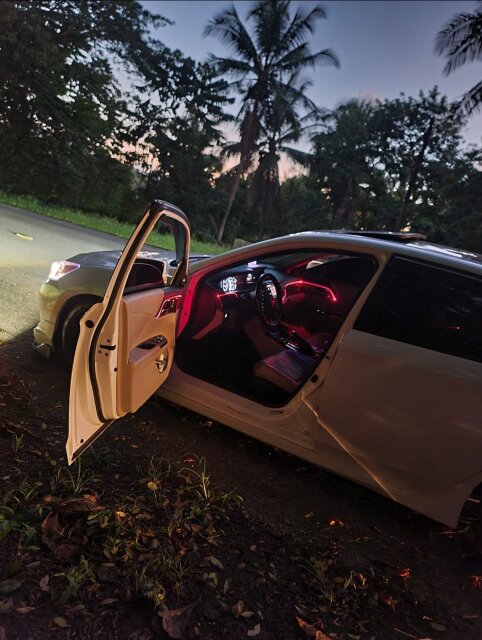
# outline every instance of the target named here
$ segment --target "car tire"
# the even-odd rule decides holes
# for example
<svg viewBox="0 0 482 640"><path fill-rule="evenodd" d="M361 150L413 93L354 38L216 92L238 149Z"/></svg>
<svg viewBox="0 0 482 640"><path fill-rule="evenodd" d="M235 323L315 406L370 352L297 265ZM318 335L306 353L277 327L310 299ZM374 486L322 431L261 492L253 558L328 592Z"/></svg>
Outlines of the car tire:
<svg viewBox="0 0 482 640"><path fill-rule="evenodd" d="M95 302L95 300L88 301L84 301L77 304L69 311L62 322L60 334L60 346L62 358L65 364L69 369L72 367L75 351L79 336L80 328L79 324L81 319L86 312Z"/></svg>

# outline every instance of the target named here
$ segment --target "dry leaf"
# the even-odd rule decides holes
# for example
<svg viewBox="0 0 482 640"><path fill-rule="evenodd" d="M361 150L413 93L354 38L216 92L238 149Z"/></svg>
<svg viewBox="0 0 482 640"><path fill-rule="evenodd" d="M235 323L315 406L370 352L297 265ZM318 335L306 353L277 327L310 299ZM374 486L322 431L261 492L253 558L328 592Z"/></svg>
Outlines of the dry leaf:
<svg viewBox="0 0 482 640"><path fill-rule="evenodd" d="M251 611L243 611L241 614L242 617L245 618L250 618L254 616L255 614L255 612Z"/></svg>
<svg viewBox="0 0 482 640"><path fill-rule="evenodd" d="M244 606L244 601L240 600L235 604L233 605L231 609L234 617L237 618L242 614Z"/></svg>
<svg viewBox="0 0 482 640"><path fill-rule="evenodd" d="M482 590L482 576L480 575L472 575L471 578L472 584L475 588L480 589Z"/></svg>
<svg viewBox="0 0 482 640"><path fill-rule="evenodd" d="M12 609L13 605L13 598L9 597L0 601L0 612L4 612L9 611Z"/></svg>
<svg viewBox="0 0 482 640"><path fill-rule="evenodd" d="M224 569L224 566L221 561L218 560L218 559L211 555L208 559L212 564L220 569Z"/></svg>
<svg viewBox="0 0 482 640"><path fill-rule="evenodd" d="M115 603L116 603L120 600L117 598L113 597L109 597L102 600L100 604L103 606L109 605Z"/></svg>
<svg viewBox="0 0 482 640"><path fill-rule="evenodd" d="M16 579L11 578L13 579L10 579L4 580L0 582L0 594L8 594L20 588L21 587L21 583Z"/></svg>
<svg viewBox="0 0 482 640"><path fill-rule="evenodd" d="M49 575L45 575L39 582L39 586L42 591L46 592L50 591L49 580Z"/></svg>
<svg viewBox="0 0 482 640"><path fill-rule="evenodd" d="M70 627L70 626L69 622L63 617L61 616L57 616L53 618L52 622L56 625L62 628L66 628Z"/></svg>
<svg viewBox="0 0 482 640"><path fill-rule="evenodd" d="M332 526L340 526L344 527L345 526L344 522L336 518L335 518L331 520L330 519L329 525Z"/></svg>
<svg viewBox="0 0 482 640"><path fill-rule="evenodd" d="M440 632L446 631L446 627L444 625L434 622L430 621L429 623L432 628L437 631L442 631Z"/></svg>
<svg viewBox="0 0 482 640"><path fill-rule="evenodd" d="M247 636L250 637L254 637L259 635L261 630L261 626L262 625L258 624L252 629L247 631Z"/></svg>
<svg viewBox="0 0 482 640"><path fill-rule="evenodd" d="M182 608L167 611L163 614L162 621L162 625L163 629L168 635L171 638L177 639L182 637L184 631L189 621L190 616L197 603L195 602Z"/></svg>
<svg viewBox="0 0 482 640"><path fill-rule="evenodd" d="M218 578L217 573L213 572L208 574L207 573L207 578L213 582L216 587L218 584Z"/></svg>
<svg viewBox="0 0 482 640"><path fill-rule="evenodd" d="M15 611L20 614L27 614L36 609L35 608L35 607L26 606L16 607Z"/></svg>
<svg viewBox="0 0 482 640"><path fill-rule="evenodd" d="M307 623L302 619L298 617L296 617L296 622L297 620L298 625L305 633L308 637L314 637L317 631L317 629L315 625Z"/></svg>
<svg viewBox="0 0 482 640"><path fill-rule="evenodd" d="M331 640L328 636L321 631L319 630L317 630L314 637L315 640Z"/></svg>

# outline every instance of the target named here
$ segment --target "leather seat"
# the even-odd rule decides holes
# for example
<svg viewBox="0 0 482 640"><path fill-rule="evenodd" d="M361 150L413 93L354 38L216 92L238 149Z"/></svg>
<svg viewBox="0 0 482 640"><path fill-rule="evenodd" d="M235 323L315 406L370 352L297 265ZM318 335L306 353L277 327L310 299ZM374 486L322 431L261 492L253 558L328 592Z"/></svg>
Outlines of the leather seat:
<svg viewBox="0 0 482 640"><path fill-rule="evenodd" d="M286 349L258 361L253 368L253 373L255 377L265 380L290 393L296 391L312 372L317 364L318 360L297 351Z"/></svg>

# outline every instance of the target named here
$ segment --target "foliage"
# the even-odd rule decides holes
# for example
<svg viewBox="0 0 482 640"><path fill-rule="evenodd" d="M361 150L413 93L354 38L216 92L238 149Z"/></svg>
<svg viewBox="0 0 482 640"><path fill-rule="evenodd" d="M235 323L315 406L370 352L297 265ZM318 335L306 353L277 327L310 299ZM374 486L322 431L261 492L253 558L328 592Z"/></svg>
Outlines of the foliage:
<svg viewBox="0 0 482 640"><path fill-rule="evenodd" d="M167 20L152 14L135 1L102 3L91 0L83 2L49 0L39 3L25 1L6 3L0 15L0 137L3 152L0 161L0 186L7 191L35 195L42 201L87 210L93 210L133 222L137 211L149 198L169 195L179 205L198 209L201 201L200 219L212 217L211 226L216 226L212 189L213 174L219 170L219 162L204 152L222 138L217 126L224 117L223 107L228 103L225 81L215 76L212 67L186 58L178 51L172 51L150 36L151 28L167 24ZM121 91L118 78L121 72L133 87L129 92Z"/></svg>
<svg viewBox="0 0 482 640"><path fill-rule="evenodd" d="M426 95L422 91L417 98L404 96L371 104L351 100L324 117L322 131L313 137L312 154L298 154L298 159L308 167L319 194L330 211L329 227L390 230L406 228L426 232L431 238L441 242L480 250L482 246L478 229L481 220L479 202L481 194L480 150L463 150L461 132L464 121L463 116L435 88ZM459 223L461 219L467 220L467 228Z"/></svg>
<svg viewBox="0 0 482 640"><path fill-rule="evenodd" d="M463 118L439 91L436 86L426 95L420 91L418 98L401 96L393 100L385 100L374 113L374 128L376 132L377 160L382 169L392 195L399 206L392 228L397 231L402 229L413 220L413 207L417 200L417 195L428 188L426 181L430 174L427 170L428 166L434 163L449 166L454 160L459 150L462 139L461 132Z"/></svg>
<svg viewBox="0 0 482 640"><path fill-rule="evenodd" d="M475 60L482 60L482 1L478 0L479 8L471 14L466 12L455 15L438 33L436 39L436 52L440 55L445 55L446 63L443 74L448 75L467 62L471 62ZM459 104L460 109L469 115L481 109L482 103L482 80L466 92Z"/></svg>
<svg viewBox="0 0 482 640"><path fill-rule="evenodd" d="M236 149L240 160L234 171L233 182L227 206L217 237L218 241L222 240L226 224L240 183L241 175L251 168L263 127L268 139L268 152L261 155L257 169L265 185L265 199L269 200L263 211L270 210L277 190L277 155L280 149L280 131L287 122L296 128L299 118L295 108L299 103L310 103L304 94L308 84L299 82L299 75L302 70L324 63L338 66L338 61L332 50L326 49L313 53L306 38L313 33L317 19L327 17L319 4L312 9L298 8L291 17L289 0L276 0L269 2L258 0L248 12L247 24L252 25L251 34L248 27L241 20L234 6L221 12L212 19L206 28L205 33L216 37L225 43L233 52L233 57L212 57L212 61L220 74L225 74L232 78L232 87L241 96L242 104L238 119L240 131L240 139ZM310 111L315 105L309 104Z"/></svg>
<svg viewBox="0 0 482 640"><path fill-rule="evenodd" d="M376 165L377 134L374 119L375 107L366 103L352 100L340 106L324 118L322 131L313 137L313 155L299 159L310 167L310 174L316 178L319 189L330 208L330 227L350 227L356 224L365 225L367 217L383 196L387 189L380 170ZM378 215L378 224L383 224Z"/></svg>
<svg viewBox="0 0 482 640"><path fill-rule="evenodd" d="M139 213L154 196L173 201L189 214L195 235L206 242L225 236L252 239L311 228L341 227L422 230L438 241L481 250L481 150L464 148L461 134L465 116L480 105L480 83L469 92L461 104L451 104L437 90L373 103L351 100L328 112L309 100L302 71L320 64L339 64L331 49L312 52L308 41L324 11L319 5L293 10L289 0L255 1L243 23L234 6L217 14L209 23L205 32L223 41L232 52L202 64L168 48L152 35L153 28L169 25L169 21L151 13L135 0L109 2L44 0L40 2L21 0L3 3L0 15L0 184L1 200L126 237ZM437 35L437 51L447 57L446 74L481 56L481 9L455 16ZM223 124L231 119L225 111L236 95L242 101L236 121L240 137L227 145L223 135ZM288 156L310 173L280 183L279 159ZM213 244L192 243L194 251L218 253ZM295 148L307 133L313 137L311 151ZM223 172L224 158L236 158L234 168Z"/></svg>
<svg viewBox="0 0 482 640"><path fill-rule="evenodd" d="M3 186L20 192L31 193L50 201L78 206L89 206L82 196L94 189L93 198L102 194L105 202L122 200L130 181L128 168L119 167L113 156L122 146L126 104L114 75L113 61L120 60L128 70L141 73L151 50L148 33L150 26L162 23L164 19L152 15L135 2L98 3L49 0L41 3L21 1L4 4L0 17L0 138L3 150L0 166Z"/></svg>

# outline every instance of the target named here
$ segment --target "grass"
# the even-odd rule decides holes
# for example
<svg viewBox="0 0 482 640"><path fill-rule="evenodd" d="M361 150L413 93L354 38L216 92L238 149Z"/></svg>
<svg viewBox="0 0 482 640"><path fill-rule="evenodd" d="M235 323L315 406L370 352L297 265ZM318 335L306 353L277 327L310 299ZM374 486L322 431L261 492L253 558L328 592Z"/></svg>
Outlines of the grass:
<svg viewBox="0 0 482 640"><path fill-rule="evenodd" d="M122 593L147 598L156 609L166 609L166 599L175 604L184 596L193 599L203 576L201 566L222 533L222 528L234 510L239 509L241 498L234 492L225 492L213 486L206 468L206 460L190 454L188 466L173 467L164 459L154 456L124 474L121 481L105 490L106 481L101 469L76 462L70 469L42 470L42 481L33 483L25 476L15 488L0 496L0 541L8 537L23 561L15 575L24 586L39 584L39 577L47 575L48 586L40 590L50 593L50 599L57 604L97 600L101 601L122 583ZM32 553L45 552L41 571L34 580L27 577ZM41 596L30 593L34 600ZM52 492L44 495L47 486Z"/></svg>
<svg viewBox="0 0 482 640"><path fill-rule="evenodd" d="M56 205L43 203L33 196L12 194L0 190L0 202L46 216L69 222L124 238L129 238L136 225L120 221L114 218L67 208ZM191 251L197 253L219 254L226 251L228 247L201 241L191 238ZM149 244L163 249L174 250L174 240L169 234L163 235L156 233L152 233L149 237Z"/></svg>

